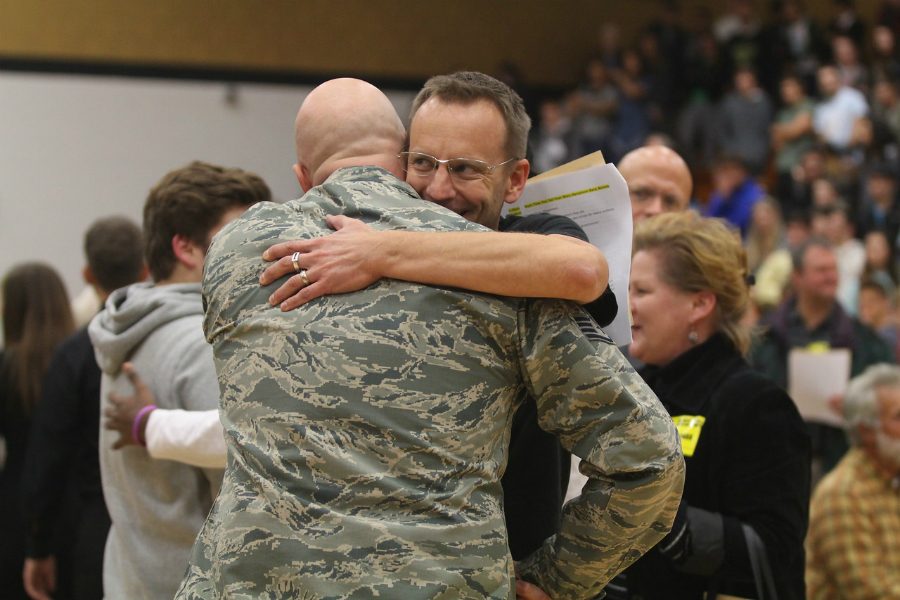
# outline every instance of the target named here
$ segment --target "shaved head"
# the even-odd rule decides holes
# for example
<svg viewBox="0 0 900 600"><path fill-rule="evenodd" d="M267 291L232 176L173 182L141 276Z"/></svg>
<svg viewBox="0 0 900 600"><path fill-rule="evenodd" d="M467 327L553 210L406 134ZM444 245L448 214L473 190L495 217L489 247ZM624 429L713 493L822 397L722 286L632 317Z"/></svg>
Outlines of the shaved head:
<svg viewBox="0 0 900 600"><path fill-rule="evenodd" d="M402 172L397 154L401 151L405 140L405 129L390 100L376 87L364 81L350 78L341 78L328 81L320 85L307 95L298 112L295 122L295 143L298 163L293 167L304 190L321 183L336 169L348 166L382 166L402 179Z"/></svg>
<svg viewBox="0 0 900 600"><path fill-rule="evenodd" d="M691 198L693 184L690 170L682 157L668 147L657 145L639 147L625 155L618 164L618 169L627 183L631 197L633 218L634 222L665 212L679 211L687 209Z"/></svg>

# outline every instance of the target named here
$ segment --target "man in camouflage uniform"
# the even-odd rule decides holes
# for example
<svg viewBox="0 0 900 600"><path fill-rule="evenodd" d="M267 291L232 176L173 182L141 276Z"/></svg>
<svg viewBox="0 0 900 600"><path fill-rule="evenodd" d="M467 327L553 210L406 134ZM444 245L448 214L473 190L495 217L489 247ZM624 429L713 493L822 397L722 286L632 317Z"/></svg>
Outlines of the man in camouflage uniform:
<svg viewBox="0 0 900 600"><path fill-rule="evenodd" d="M196 543L179 598L257 597L284 598L513 598L515 573L556 597L587 598L665 535L677 507L685 473L672 420L611 342L580 310L560 301L509 299L384 279L357 293L319 298L299 310L284 313L268 306L266 290L258 285L262 251L275 240L326 235L328 215L359 217L374 228L443 231L484 229L421 199L403 182L397 154L404 131L388 99L375 88L357 80L333 80L312 91L298 113L298 177L307 195L284 205L262 203L218 236L209 252L204 280L206 334L213 346L222 394L220 409L229 449L227 469L221 492ZM514 567L506 543L499 478L504 466L513 412L524 388L537 399L540 422L580 458L591 478L580 498L567 505L559 534Z"/></svg>

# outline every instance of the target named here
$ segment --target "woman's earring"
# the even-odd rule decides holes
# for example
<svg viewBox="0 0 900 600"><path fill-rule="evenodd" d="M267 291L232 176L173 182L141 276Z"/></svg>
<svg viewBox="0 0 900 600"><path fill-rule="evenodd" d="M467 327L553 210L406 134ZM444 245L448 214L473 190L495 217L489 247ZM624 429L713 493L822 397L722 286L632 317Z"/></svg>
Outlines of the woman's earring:
<svg viewBox="0 0 900 600"><path fill-rule="evenodd" d="M689 332L687 337L689 342L694 345L696 345L699 341L699 337L698 333L694 330L689 331Z"/></svg>

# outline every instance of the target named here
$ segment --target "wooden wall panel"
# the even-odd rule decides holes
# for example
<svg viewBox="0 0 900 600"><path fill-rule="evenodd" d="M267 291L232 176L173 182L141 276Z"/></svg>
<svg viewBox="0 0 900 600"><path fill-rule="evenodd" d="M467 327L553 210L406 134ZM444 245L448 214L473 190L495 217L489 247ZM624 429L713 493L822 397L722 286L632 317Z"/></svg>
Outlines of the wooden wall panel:
<svg viewBox="0 0 900 600"><path fill-rule="evenodd" d="M419 80L436 73L467 67L493 73L501 60L511 59L526 69L530 83L564 86L576 79L595 38L598 26L605 20L618 21L627 35L658 12L657 0L419 0L71 0L0 0L0 57L11 58L289 72L310 75L360 74L378 78ZM832 0L806 0L812 12L822 17L832 14ZM717 11L726 0L682 0L686 14L702 3ZM861 12L870 17L880 0L857 0ZM756 0L762 11L771 0Z"/></svg>

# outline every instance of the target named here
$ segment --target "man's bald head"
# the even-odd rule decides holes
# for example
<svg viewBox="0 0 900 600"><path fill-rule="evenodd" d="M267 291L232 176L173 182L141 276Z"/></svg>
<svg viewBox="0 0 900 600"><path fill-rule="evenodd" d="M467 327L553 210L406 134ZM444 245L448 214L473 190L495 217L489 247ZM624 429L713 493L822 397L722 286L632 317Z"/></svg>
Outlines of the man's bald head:
<svg viewBox="0 0 900 600"><path fill-rule="evenodd" d="M627 183L631 197L633 218L635 222L661 213L687 210L692 192L692 177L689 169L682 157L668 147L657 145L639 147L625 155L618 164L618 169Z"/></svg>
<svg viewBox="0 0 900 600"><path fill-rule="evenodd" d="M297 162L294 168L303 190L322 183L336 169L349 166L382 166L402 179L403 174L397 154L401 151L405 138L405 130L390 100L377 88L360 79L341 78L328 81L320 85L307 95L298 112L295 122L295 139Z"/></svg>

